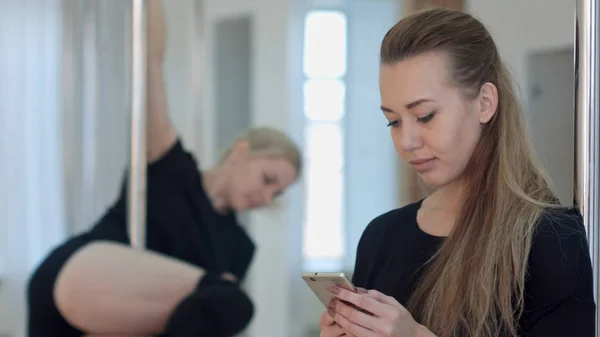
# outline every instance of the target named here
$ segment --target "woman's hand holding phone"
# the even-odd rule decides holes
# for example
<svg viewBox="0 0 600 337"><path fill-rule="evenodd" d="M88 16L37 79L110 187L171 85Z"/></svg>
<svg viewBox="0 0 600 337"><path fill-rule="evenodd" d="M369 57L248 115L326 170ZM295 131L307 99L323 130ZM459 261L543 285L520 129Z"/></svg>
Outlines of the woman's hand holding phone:
<svg viewBox="0 0 600 337"><path fill-rule="evenodd" d="M320 318L319 323L321 332L319 337L329 337L350 336L345 334L343 328L338 324L336 322L333 317L336 313L332 313L328 310L323 313Z"/></svg>
<svg viewBox="0 0 600 337"><path fill-rule="evenodd" d="M341 336L352 337L357 337L344 331L343 327L336 322L334 318L336 314L335 310L335 306L336 300L333 300L329 305L327 311L322 314L319 323L321 330L320 337L337 337ZM356 288L356 292L363 293L367 293L367 290L362 288ZM358 310L362 311L360 308L356 307L350 303L346 304L354 307ZM351 291L351 290L345 289Z"/></svg>
<svg viewBox="0 0 600 337"><path fill-rule="evenodd" d="M334 297L328 309L327 315L332 317L333 323L326 319L322 319L323 323L321 337L336 337L340 336L357 337L435 337L435 335L414 320L409 312L394 298L383 294L375 290L366 291L362 289L356 292L333 286L330 290ZM342 333L337 335L340 328Z"/></svg>

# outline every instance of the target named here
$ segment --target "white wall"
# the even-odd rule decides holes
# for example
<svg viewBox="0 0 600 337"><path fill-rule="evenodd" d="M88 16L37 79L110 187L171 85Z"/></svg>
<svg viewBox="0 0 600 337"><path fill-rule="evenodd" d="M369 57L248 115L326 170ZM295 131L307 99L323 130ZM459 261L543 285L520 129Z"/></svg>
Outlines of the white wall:
<svg viewBox="0 0 600 337"><path fill-rule="evenodd" d="M518 83L525 106L525 111L533 147L539 161L549 173L555 193L565 205L572 205L573 177L573 148L574 136L572 96L572 76L566 76L571 70L563 64L557 64L556 73L544 74L539 73L541 64L536 64L538 70L537 77L546 79L546 83L541 84L544 88L544 94L536 95L536 83L532 83L532 69L528 69L527 62L531 62L530 56L535 52L572 50L574 41L574 26L575 0L531 0L527 1L511 0L500 1L490 0L470 0L467 6L468 10L477 17L487 26L495 40L502 56L513 72ZM548 135L553 135L549 140Z"/></svg>
<svg viewBox="0 0 600 337"><path fill-rule="evenodd" d="M490 31L497 44L502 56L513 72L523 92L526 88L526 56L532 51L544 49L571 46L574 41L574 24L575 0L506 0L502 1L492 0L467 0L467 10L483 22Z"/></svg>
<svg viewBox="0 0 600 337"><path fill-rule="evenodd" d="M167 27L167 42L164 69L164 73L167 89L167 97L170 117L179 132L187 149L202 158L201 133L202 117L202 94L200 86L202 79L202 65L203 59L200 46L203 41L201 32L202 22L199 16L201 8L200 1L192 0L163 1L163 5Z"/></svg>

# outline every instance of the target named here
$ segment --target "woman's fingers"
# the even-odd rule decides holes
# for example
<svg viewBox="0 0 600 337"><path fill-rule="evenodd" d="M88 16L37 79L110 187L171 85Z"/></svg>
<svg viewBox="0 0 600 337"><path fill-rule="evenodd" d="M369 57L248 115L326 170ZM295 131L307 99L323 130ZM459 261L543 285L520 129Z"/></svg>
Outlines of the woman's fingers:
<svg viewBox="0 0 600 337"><path fill-rule="evenodd" d="M380 302L390 305L399 309L404 309L404 307L394 298L390 296L388 296L376 290L367 290L366 295Z"/></svg>
<svg viewBox="0 0 600 337"><path fill-rule="evenodd" d="M380 316L386 313L388 304L383 303L374 298L370 297L366 294L357 292L353 292L342 288L336 287L330 287L329 290L335 297L341 301L347 302L367 312L377 316Z"/></svg>
<svg viewBox="0 0 600 337"><path fill-rule="evenodd" d="M335 322L330 312L326 311L321 316L319 320L319 324L321 327L333 325Z"/></svg>
<svg viewBox="0 0 600 337"><path fill-rule="evenodd" d="M349 337L354 337L352 336L345 335L343 330L341 326L334 321L333 317L336 313L331 310L328 310L322 314L319 320L319 324L321 329L320 337L338 337L342 336Z"/></svg>

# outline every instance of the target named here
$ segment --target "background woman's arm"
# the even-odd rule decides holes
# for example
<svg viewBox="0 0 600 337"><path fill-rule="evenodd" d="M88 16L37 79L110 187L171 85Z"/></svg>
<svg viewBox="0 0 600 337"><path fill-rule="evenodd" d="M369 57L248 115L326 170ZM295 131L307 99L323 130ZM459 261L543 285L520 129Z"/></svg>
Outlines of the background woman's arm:
<svg viewBox="0 0 600 337"><path fill-rule="evenodd" d="M148 18L148 51L147 74L147 159L150 164L160 158L173 146L177 139L177 133L169 118L167 105L166 90L163 75L163 64L165 52L166 28L165 29L164 15L161 0L147 0Z"/></svg>

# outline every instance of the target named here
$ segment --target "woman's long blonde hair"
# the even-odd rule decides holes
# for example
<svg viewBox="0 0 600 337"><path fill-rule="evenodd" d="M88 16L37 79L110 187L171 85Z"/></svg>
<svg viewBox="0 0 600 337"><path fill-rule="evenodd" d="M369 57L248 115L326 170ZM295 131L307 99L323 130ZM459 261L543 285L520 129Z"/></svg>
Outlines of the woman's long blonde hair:
<svg viewBox="0 0 600 337"><path fill-rule="evenodd" d="M502 62L494 41L485 27L477 20L466 13L441 9L430 9L405 18L398 23L386 34L381 47L381 64L392 64L428 52L438 51L447 53L452 63L451 75L456 85L462 89L467 98L475 98L483 84L490 82L497 86L499 101L497 112L490 122L483 126L482 135L465 173L468 193L456 218L453 230L426 268L426 273L410 300L409 309L419 322L441 337L476 337L517 336L518 321L523 309L525 281L533 234L541 214L547 207L557 207L554 195L549 187L547 175L537 164L533 157L520 104L509 73Z"/></svg>

